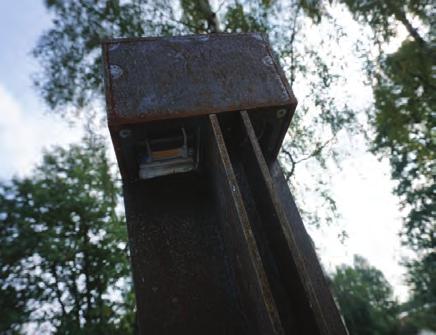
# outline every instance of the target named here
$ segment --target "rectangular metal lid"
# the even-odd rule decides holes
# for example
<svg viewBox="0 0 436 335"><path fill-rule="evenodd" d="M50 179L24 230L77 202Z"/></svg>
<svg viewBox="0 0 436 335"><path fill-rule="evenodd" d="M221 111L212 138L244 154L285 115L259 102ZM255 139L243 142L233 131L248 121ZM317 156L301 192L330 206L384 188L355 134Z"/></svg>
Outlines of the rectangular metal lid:
<svg viewBox="0 0 436 335"><path fill-rule="evenodd" d="M114 39L103 42L103 49L108 117L110 125L145 122L149 121L187 117L222 112L273 106L296 106L296 101L279 65L274 58L266 35L258 33L219 34L153 38Z"/></svg>

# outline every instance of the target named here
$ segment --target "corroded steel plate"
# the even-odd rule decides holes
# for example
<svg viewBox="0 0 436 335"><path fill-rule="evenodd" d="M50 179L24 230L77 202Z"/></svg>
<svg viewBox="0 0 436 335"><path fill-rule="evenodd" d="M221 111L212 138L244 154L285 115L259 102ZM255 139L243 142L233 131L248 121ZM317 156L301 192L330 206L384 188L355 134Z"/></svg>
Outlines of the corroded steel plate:
<svg viewBox="0 0 436 335"><path fill-rule="evenodd" d="M296 101L280 68L273 56L266 35L257 33L225 34L201 35L155 38L116 39L105 41L103 47L109 125L196 116L206 114L274 106L295 107Z"/></svg>

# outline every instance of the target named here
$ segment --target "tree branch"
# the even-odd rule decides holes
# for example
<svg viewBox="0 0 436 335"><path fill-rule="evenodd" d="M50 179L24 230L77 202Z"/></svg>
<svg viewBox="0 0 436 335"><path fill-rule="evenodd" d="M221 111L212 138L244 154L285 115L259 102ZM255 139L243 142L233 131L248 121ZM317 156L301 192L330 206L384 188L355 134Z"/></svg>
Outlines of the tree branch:
<svg viewBox="0 0 436 335"><path fill-rule="evenodd" d="M61 298L62 296L62 294L59 288L59 276L58 276L55 263L54 262L51 266L51 270L52 274L55 279L55 284L54 284L57 300L61 306L62 312L62 319L64 319L65 318L67 314L66 311L65 306Z"/></svg>
<svg viewBox="0 0 436 335"><path fill-rule="evenodd" d="M290 66L290 85L292 88L295 80L295 58L294 43L297 30L296 28L297 26L297 20L301 7L298 3L297 9L295 10L295 14L292 25L291 36L289 43L291 47L290 52L290 59L291 57Z"/></svg>
<svg viewBox="0 0 436 335"><path fill-rule="evenodd" d="M322 144L318 146L308 155L294 162L297 164L307 160L317 155L330 143L331 143L336 136L333 136Z"/></svg>
<svg viewBox="0 0 436 335"><path fill-rule="evenodd" d="M220 29L218 19L216 14L212 9L209 0L200 0L199 2L199 6L204 15L204 17L208 25L208 29L211 33L215 33L220 31Z"/></svg>
<svg viewBox="0 0 436 335"><path fill-rule="evenodd" d="M421 46L426 48L427 46L427 42L421 37L416 28L414 28L409 20L408 20L404 11L398 4L402 2L400 2L389 0L385 2L390 8L396 19L401 22L409 33Z"/></svg>
<svg viewBox="0 0 436 335"><path fill-rule="evenodd" d="M282 151L287 157L290 161L291 163L291 167L290 171L288 171L286 176L286 180L289 181L290 177L294 174L295 168L295 164L296 164L290 151L287 150L283 148L282 147Z"/></svg>

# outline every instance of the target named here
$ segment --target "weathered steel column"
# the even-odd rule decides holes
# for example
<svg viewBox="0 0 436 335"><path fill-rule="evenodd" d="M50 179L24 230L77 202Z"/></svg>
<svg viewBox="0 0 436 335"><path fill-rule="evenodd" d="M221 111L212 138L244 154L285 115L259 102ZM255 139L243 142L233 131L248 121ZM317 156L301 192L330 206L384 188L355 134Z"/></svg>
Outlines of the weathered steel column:
<svg viewBox="0 0 436 335"><path fill-rule="evenodd" d="M139 334L347 334L310 241L277 161L277 154L296 106L296 100L263 34L220 34L162 38L118 39L104 42L103 46L109 126L122 177L134 282L137 304L137 319Z"/></svg>

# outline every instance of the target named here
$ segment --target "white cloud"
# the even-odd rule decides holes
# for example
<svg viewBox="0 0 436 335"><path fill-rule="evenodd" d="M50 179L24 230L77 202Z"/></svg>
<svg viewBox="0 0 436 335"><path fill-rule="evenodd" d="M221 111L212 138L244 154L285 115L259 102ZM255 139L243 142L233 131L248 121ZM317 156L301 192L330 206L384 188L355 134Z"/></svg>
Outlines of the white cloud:
<svg viewBox="0 0 436 335"><path fill-rule="evenodd" d="M22 176L29 173L33 167L41 158L42 149L55 145L65 145L79 140L83 132L78 128L67 127L67 123L52 115L44 115L40 106L35 105L33 110L25 110L18 100L0 82L0 179L9 178L14 175Z"/></svg>

